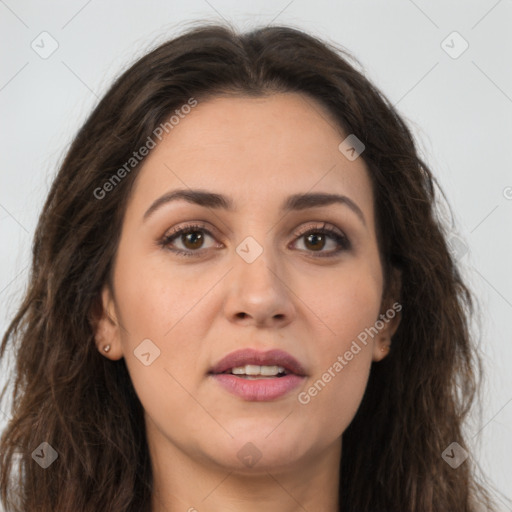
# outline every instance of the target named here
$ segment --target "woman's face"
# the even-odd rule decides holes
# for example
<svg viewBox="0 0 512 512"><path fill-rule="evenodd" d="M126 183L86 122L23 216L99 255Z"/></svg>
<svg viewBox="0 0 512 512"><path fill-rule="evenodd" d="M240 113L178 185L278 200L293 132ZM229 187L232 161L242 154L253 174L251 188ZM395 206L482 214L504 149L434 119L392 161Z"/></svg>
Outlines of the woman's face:
<svg viewBox="0 0 512 512"><path fill-rule="evenodd" d="M323 107L310 98L290 92L262 98L227 97L201 102L179 121L147 157L136 180L126 211L113 274L113 294L105 287L103 293L104 315L97 332L98 343L113 345L107 357L125 359L134 387L144 408L149 445L154 452L177 453L205 464L252 472L303 463L333 447L340 447L340 436L352 420L362 399L372 362L385 356L381 349L396 327L396 321L377 322L390 305L382 305L383 277L377 243L371 184L363 158L350 159L338 148L348 134L342 135ZM251 348L259 354L229 361L221 368L216 365L230 353ZM265 360L256 356L271 350L284 351L298 362L303 370L272 354ZM339 201L322 203L322 199L296 200L306 195L329 194L343 196ZM280 371L283 366L287 376L246 376L253 373ZM177 189L185 192L191 199L169 198ZM223 200L192 194L196 191L224 196ZM216 370L237 368L234 374L211 374ZM176 230L192 225L188 233L175 236Z"/></svg>

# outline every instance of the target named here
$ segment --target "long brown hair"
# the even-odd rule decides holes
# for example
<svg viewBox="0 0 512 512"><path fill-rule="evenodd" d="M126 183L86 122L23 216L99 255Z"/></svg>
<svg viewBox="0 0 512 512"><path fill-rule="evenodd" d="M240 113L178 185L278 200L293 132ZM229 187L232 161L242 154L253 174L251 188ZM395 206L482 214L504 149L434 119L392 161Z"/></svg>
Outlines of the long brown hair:
<svg viewBox="0 0 512 512"><path fill-rule="evenodd" d="M0 355L4 359L10 345L15 355L11 418L1 440L1 498L8 510L28 512L148 511L152 489L152 477L141 404L131 383L124 360L111 361L97 353L91 324L97 311L101 287L109 279L127 199L140 164L113 184L105 198L97 192L174 112L193 97L199 102L220 94L260 96L277 92L299 92L324 104L346 134L355 134L366 146L361 156L369 169L373 186L379 244L384 260L385 280L391 287L394 268L402 275L398 297L403 307L402 320L387 357L371 369L368 386L357 414L343 435L339 502L343 512L475 512L479 503L493 510L487 490L478 482L472 457L455 469L443 460L442 452L454 441L468 450L462 428L477 391L481 364L470 335L469 322L474 311L473 297L465 285L447 243L447 235L435 210L438 186L428 166L420 158L409 129L390 102L356 68L357 61L345 50L289 27L267 27L240 34L230 26L205 23L157 47L125 71L108 90L76 136L51 187L35 233L28 290L19 309L3 338ZM31 454L45 441L55 449L59 457L51 466L43 470Z"/></svg>

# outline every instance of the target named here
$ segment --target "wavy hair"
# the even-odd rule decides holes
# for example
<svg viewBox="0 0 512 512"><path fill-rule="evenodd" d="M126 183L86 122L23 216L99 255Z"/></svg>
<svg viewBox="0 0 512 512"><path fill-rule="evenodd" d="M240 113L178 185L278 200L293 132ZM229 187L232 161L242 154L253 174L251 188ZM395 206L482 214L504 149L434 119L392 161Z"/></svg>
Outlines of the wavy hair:
<svg viewBox="0 0 512 512"><path fill-rule="evenodd" d="M134 390L124 360L110 361L97 352L92 326L100 305L100 289L109 281L128 197L140 163L119 182L104 200L95 193L169 117L192 97L200 101L222 95L262 96L283 92L297 92L321 102L346 134L354 134L366 145L362 157L370 172L374 196L379 248L383 257L385 282L392 288L395 270L402 276L397 295L403 307L401 322L387 358L372 367L361 406L343 435L339 495L342 512L476 512L480 506L493 511L492 499L477 477L471 457L455 470L441 458L442 453L454 440L466 448L463 424L477 393L481 364L469 326L475 303L447 243L447 232L436 210L438 183L418 152L410 131L389 100L356 68L357 61L345 50L291 27L271 26L240 33L228 25L203 23L158 46L138 60L114 81L74 138L54 180L40 216L33 242L31 271L26 293L2 340L0 356L5 359L9 346L15 356L10 420L0 440L0 498L8 511L39 512L142 512L151 510L152 476L141 403ZM44 471L30 455L45 440L58 452L58 459Z"/></svg>

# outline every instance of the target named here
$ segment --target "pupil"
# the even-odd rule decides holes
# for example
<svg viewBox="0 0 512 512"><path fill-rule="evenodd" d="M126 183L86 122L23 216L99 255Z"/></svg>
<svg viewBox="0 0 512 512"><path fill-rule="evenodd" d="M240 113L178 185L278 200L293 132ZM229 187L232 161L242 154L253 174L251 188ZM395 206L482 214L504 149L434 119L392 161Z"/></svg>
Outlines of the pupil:
<svg viewBox="0 0 512 512"><path fill-rule="evenodd" d="M184 235L186 241L185 245L187 245L190 241L192 244L192 248L197 248L201 245L202 239L202 235L201 233L197 231L193 231L188 233ZM196 243L199 241L199 244Z"/></svg>
<svg viewBox="0 0 512 512"><path fill-rule="evenodd" d="M315 241L321 240L319 241L323 242L323 234L311 234L306 237L306 244L308 244L312 238L314 240L313 245L317 245L315 243ZM317 248L321 248L323 247L323 243L321 247L315 247Z"/></svg>

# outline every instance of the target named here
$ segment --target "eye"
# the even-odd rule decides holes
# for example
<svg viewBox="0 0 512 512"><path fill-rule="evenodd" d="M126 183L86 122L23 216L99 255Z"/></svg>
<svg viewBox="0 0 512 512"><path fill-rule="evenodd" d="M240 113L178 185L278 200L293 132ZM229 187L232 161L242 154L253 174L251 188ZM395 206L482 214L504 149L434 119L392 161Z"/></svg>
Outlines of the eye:
<svg viewBox="0 0 512 512"><path fill-rule="evenodd" d="M318 257L328 257L335 256L342 252L351 249L351 244L347 237L339 230L333 226L329 228L326 222L322 227L306 228L294 234L298 240L304 239L303 244L308 252L323 253L318 255ZM329 240L329 238L334 249L330 251L323 251Z"/></svg>
<svg viewBox="0 0 512 512"><path fill-rule="evenodd" d="M333 226L329 228L326 222L320 227L307 227L298 232L294 233L296 240L304 239L305 251L315 253L322 253L314 256L323 257L328 257L337 255L342 252L350 249L351 245L347 237L339 230ZM209 237L214 239L212 233L202 224L192 224L179 227L166 234L159 242L162 247L167 249L178 255L196 257L201 255L209 248L204 248L205 239ZM323 250L329 241L335 247L329 251ZM176 248L176 242L180 243L183 248ZM224 245L219 243L218 247L222 247Z"/></svg>
<svg viewBox="0 0 512 512"><path fill-rule="evenodd" d="M201 249L204 243L206 237L214 238L209 230L203 224L191 224L178 228L167 234L161 239L159 243L162 247L166 248L179 255L188 256L199 256L200 254L199 249ZM175 239L185 247L183 249L171 247L175 243Z"/></svg>

